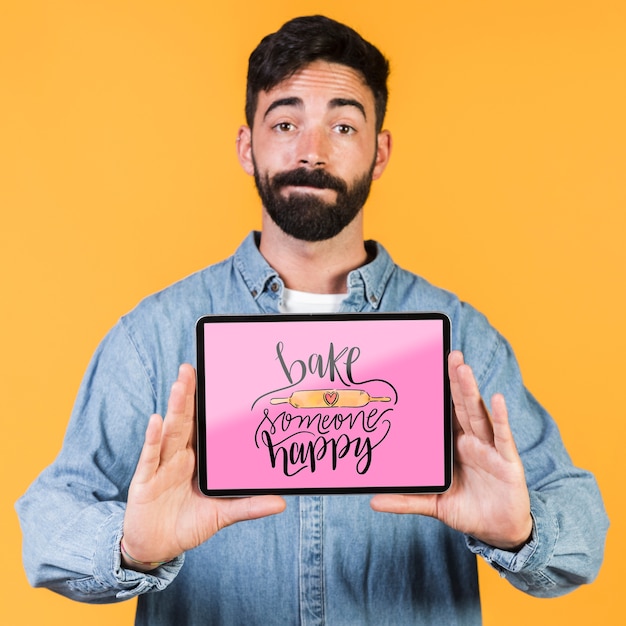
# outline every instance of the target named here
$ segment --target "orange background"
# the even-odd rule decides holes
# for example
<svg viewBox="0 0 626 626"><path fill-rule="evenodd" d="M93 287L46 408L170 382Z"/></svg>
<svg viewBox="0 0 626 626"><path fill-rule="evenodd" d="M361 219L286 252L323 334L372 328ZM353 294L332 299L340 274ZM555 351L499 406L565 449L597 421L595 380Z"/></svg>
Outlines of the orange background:
<svg viewBox="0 0 626 626"><path fill-rule="evenodd" d="M0 621L6 625L132 623L133 603L111 606L84 606L28 586L20 561L20 534L12 503L58 451L79 382L94 348L116 319L144 296L232 252L250 228L259 226L259 205L252 182L238 167L234 145L236 129L242 123L246 58L261 37L295 15L321 12L352 25L390 56L392 67L390 107L386 126L396 134L391 166L375 187L366 211L367 234L382 241L400 264L453 291L482 309L515 346L528 386L556 418L575 462L598 476L612 522L604 566L596 583L558 600L538 600L523 595L480 564L485 625L616 624L625 550L623 361L626 350L625 223L626 190L626 4L621 0L490 1L394 0L314 1L88 0L0 0L0 259L2 306L0 330L2 549Z"/></svg>

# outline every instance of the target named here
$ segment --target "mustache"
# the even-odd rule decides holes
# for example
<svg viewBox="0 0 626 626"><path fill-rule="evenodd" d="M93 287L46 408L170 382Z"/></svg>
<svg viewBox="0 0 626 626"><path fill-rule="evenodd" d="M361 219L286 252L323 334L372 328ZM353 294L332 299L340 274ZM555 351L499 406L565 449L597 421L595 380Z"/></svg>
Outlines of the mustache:
<svg viewBox="0 0 626 626"><path fill-rule="evenodd" d="M330 189L341 193L347 192L347 184L340 178L333 176L324 170L320 169L311 170L304 168L298 168L296 169L279 173L273 176L271 180L271 186L275 189L286 186L304 186L322 189Z"/></svg>

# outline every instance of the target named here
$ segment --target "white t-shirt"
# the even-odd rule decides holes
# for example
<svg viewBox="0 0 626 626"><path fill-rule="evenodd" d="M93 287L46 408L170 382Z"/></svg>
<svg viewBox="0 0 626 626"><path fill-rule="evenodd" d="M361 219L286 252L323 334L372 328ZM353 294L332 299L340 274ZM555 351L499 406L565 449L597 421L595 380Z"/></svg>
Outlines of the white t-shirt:
<svg viewBox="0 0 626 626"><path fill-rule="evenodd" d="M305 292L284 288L282 301L279 308L281 313L333 313L338 311L347 294L318 294Z"/></svg>

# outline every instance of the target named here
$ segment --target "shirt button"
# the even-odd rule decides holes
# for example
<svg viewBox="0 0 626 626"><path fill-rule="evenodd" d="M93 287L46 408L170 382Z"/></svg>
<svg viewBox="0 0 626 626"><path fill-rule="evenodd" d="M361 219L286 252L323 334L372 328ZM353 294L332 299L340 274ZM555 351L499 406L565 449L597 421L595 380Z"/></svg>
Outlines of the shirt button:
<svg viewBox="0 0 626 626"><path fill-rule="evenodd" d="M376 296L375 295L371 295L370 298L370 300L372 304L376 304L378 300Z"/></svg>
<svg viewBox="0 0 626 626"><path fill-rule="evenodd" d="M276 282L275 282L271 284L270 288L272 292L276 293L279 289L279 284Z"/></svg>
<svg viewBox="0 0 626 626"><path fill-rule="evenodd" d="M251 293L252 297L255 298L256 298L257 294L257 290L252 290Z"/></svg>

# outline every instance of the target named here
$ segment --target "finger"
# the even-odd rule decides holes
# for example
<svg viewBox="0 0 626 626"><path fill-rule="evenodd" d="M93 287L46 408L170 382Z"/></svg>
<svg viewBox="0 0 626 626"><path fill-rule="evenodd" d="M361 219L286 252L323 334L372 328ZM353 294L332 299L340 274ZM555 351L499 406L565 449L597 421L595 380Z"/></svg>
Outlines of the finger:
<svg viewBox="0 0 626 626"><path fill-rule="evenodd" d="M448 361L448 369L451 391L453 398L461 392L458 389L458 378L456 370L463 362L463 354L459 351L453 351L449 354ZM460 432L464 432L461 420L463 419L462 406L458 413L453 401L452 413L453 421L453 431L455 436ZM461 419L459 419L459 412L461 413ZM469 430L469 425L466 426Z"/></svg>
<svg viewBox="0 0 626 626"><path fill-rule="evenodd" d="M195 448L195 427L196 423L195 419L196 401L196 378L194 368L188 364L181 364L179 371L179 377L183 378L187 386L186 409L187 420L185 423L185 428L187 431L187 441L189 446Z"/></svg>
<svg viewBox="0 0 626 626"><path fill-rule="evenodd" d="M464 363L464 359L461 351L452 351L449 356L449 371L451 391L453 400L456 420L464 433L478 437L482 441L489 443L493 442L493 432L488 410L483 401L472 371L470 367Z"/></svg>
<svg viewBox="0 0 626 626"><path fill-rule="evenodd" d="M436 496L430 495L413 495L391 494L377 494L371 498L370 505L374 511L401 514L417 514L435 517L437 508L436 505Z"/></svg>
<svg viewBox="0 0 626 626"><path fill-rule="evenodd" d="M463 413L469 427L474 436L486 443L493 443L493 428L489 412L482 398L472 371L468 365L461 365L457 370L460 395L455 401L463 405Z"/></svg>
<svg viewBox="0 0 626 626"><path fill-rule="evenodd" d="M180 367L178 379L172 386L169 399L167 412L164 423L161 446L161 462L168 462L178 451L183 450L188 446L193 428L194 416L194 404L195 378L192 366L184 365Z"/></svg>
<svg viewBox="0 0 626 626"><path fill-rule="evenodd" d="M195 383L196 381L194 368L188 363L182 363L179 368L178 379L185 383L189 389L192 394L195 390Z"/></svg>
<svg viewBox="0 0 626 626"><path fill-rule="evenodd" d="M462 431L468 434L472 434L471 428L464 404L458 373L458 369L464 362L463 354L459 351L454 351L450 353L448 360L448 369L450 384L450 388L453 401L454 414L458 425ZM455 430L459 429L455 425Z"/></svg>
<svg viewBox="0 0 626 626"><path fill-rule="evenodd" d="M517 461L519 456L515 442L513 437L508 418L508 412L504 397L500 394L495 394L492 398L492 416L494 436L494 445L502 457L508 461Z"/></svg>
<svg viewBox="0 0 626 626"><path fill-rule="evenodd" d="M452 424L453 434L455 438L460 434L464 433L463 429L459 421L455 410L453 406L452 415Z"/></svg>
<svg viewBox="0 0 626 626"><path fill-rule="evenodd" d="M150 417L146 431L144 443L136 469L133 478L133 482L142 483L147 483L154 475L159 467L161 450L162 419L159 415L155 414Z"/></svg>
<svg viewBox="0 0 626 626"><path fill-rule="evenodd" d="M255 519L279 513L285 510L286 506L286 501L281 496L255 496L248 499L246 515L246 519Z"/></svg>
<svg viewBox="0 0 626 626"><path fill-rule="evenodd" d="M260 518L281 513L286 507L286 502L281 496L255 496L244 498L221 499L216 502L221 510L219 513L218 530L237 522Z"/></svg>

